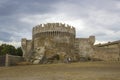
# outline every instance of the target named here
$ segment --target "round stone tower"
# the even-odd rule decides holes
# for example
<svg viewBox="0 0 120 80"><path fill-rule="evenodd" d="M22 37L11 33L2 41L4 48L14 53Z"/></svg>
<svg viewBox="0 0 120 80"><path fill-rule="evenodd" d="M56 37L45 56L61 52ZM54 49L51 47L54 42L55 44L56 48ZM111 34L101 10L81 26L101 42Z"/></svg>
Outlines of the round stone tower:
<svg viewBox="0 0 120 80"><path fill-rule="evenodd" d="M61 54L63 53L67 55L73 53L72 49L73 50L74 49L75 33L75 28L71 26L60 23L49 23L45 24L41 24L34 27L32 33L32 37L33 45L32 45L34 50L38 49L42 47L46 48L45 49L46 56L49 57L55 54Z"/></svg>

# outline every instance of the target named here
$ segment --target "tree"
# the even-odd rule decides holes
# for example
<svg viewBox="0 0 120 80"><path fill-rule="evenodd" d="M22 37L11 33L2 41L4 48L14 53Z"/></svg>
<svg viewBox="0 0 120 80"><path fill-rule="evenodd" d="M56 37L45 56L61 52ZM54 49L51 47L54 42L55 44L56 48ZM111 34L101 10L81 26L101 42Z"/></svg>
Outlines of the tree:
<svg viewBox="0 0 120 80"><path fill-rule="evenodd" d="M23 54L21 47L19 47L16 49L16 53L18 56L22 56Z"/></svg>
<svg viewBox="0 0 120 80"><path fill-rule="evenodd" d="M0 55L4 55L8 53L9 52L8 49L8 45L4 44L3 43L0 47L1 47L0 54Z"/></svg>
<svg viewBox="0 0 120 80"><path fill-rule="evenodd" d="M2 47L1 45L0 47L0 55L2 55L2 52L1 52L3 48Z"/></svg>
<svg viewBox="0 0 120 80"><path fill-rule="evenodd" d="M6 54L16 55L16 50L14 46L5 44L2 44L1 47L2 47L1 54L5 55Z"/></svg>
<svg viewBox="0 0 120 80"><path fill-rule="evenodd" d="M3 55L8 54L13 55L22 56L23 53L22 52L21 47L18 47L17 50L14 46L6 44L2 44L0 47L0 55Z"/></svg>

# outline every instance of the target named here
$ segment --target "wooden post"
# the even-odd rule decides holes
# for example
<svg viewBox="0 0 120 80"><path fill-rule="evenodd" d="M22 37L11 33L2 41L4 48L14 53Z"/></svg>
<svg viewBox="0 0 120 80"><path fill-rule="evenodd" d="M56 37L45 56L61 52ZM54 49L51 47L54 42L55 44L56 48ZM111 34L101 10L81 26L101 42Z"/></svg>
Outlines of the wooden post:
<svg viewBox="0 0 120 80"><path fill-rule="evenodd" d="M8 56L10 55L6 54L5 61L5 67L8 67L9 65L9 60Z"/></svg>
<svg viewBox="0 0 120 80"><path fill-rule="evenodd" d="M119 51L118 56L118 61L120 61L120 43L118 43L118 47Z"/></svg>

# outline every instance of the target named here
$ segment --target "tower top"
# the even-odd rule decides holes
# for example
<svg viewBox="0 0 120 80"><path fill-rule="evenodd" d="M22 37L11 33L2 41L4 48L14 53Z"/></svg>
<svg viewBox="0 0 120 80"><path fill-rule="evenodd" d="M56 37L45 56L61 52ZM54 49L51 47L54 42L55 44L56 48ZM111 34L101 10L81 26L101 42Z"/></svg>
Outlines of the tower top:
<svg viewBox="0 0 120 80"><path fill-rule="evenodd" d="M45 24L41 24L34 27L33 28L33 35L38 33L45 32L50 32L57 31L62 32L66 32L70 33L75 34L75 28L72 26L60 23L49 23Z"/></svg>

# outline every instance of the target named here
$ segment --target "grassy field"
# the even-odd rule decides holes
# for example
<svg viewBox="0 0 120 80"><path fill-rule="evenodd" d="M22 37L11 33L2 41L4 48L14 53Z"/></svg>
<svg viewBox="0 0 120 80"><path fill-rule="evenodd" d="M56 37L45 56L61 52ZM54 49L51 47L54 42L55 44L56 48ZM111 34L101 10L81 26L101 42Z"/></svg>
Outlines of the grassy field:
<svg viewBox="0 0 120 80"><path fill-rule="evenodd" d="M63 64L65 63L52 64L36 65L17 66L9 67L0 67L0 80L120 80L120 62L79 62L80 63Z"/></svg>

